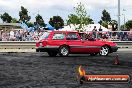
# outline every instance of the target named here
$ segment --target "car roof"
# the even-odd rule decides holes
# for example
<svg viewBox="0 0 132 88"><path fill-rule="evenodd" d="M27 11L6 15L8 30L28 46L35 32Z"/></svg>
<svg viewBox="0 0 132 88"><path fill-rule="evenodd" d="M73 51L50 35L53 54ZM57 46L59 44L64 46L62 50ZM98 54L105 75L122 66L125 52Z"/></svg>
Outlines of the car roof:
<svg viewBox="0 0 132 88"><path fill-rule="evenodd" d="M79 33L76 31L60 31L56 30L51 32L58 33Z"/></svg>

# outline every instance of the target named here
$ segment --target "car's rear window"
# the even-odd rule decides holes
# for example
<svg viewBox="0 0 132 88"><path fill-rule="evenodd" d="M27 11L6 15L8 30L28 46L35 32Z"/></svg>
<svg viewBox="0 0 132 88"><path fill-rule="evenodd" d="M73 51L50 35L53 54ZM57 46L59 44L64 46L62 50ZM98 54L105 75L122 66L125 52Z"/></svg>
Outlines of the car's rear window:
<svg viewBox="0 0 132 88"><path fill-rule="evenodd" d="M56 33L54 34L52 39L55 40L63 40L65 38L65 34L63 33Z"/></svg>
<svg viewBox="0 0 132 88"><path fill-rule="evenodd" d="M50 33L51 32L44 32L42 36L40 36L39 40L46 39L47 39Z"/></svg>

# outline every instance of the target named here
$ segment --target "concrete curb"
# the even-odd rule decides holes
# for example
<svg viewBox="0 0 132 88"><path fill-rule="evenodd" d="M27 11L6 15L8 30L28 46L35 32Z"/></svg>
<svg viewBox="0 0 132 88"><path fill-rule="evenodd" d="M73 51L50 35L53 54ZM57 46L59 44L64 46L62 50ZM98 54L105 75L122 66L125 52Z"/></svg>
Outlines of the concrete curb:
<svg viewBox="0 0 132 88"><path fill-rule="evenodd" d="M120 46L117 48L130 48L127 46Z"/></svg>

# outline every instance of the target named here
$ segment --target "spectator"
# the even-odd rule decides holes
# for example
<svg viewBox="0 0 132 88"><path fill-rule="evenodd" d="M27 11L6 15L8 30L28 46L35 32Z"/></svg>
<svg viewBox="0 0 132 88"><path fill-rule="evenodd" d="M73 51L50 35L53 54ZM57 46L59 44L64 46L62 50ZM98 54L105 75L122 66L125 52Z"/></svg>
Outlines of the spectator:
<svg viewBox="0 0 132 88"><path fill-rule="evenodd" d="M95 25L94 28L92 31L93 34L93 38L96 38L96 34L97 30Z"/></svg>
<svg viewBox="0 0 132 88"><path fill-rule="evenodd" d="M7 37L5 32L3 32L2 35L2 41L7 41Z"/></svg>
<svg viewBox="0 0 132 88"><path fill-rule="evenodd" d="M20 31L16 31L15 33L16 41L19 41Z"/></svg>
<svg viewBox="0 0 132 88"><path fill-rule="evenodd" d="M26 41L31 41L32 40L31 36L32 37L29 32L27 32Z"/></svg>
<svg viewBox="0 0 132 88"><path fill-rule="evenodd" d="M14 31L10 31L10 39L8 40L14 41L15 40L15 36Z"/></svg>
<svg viewBox="0 0 132 88"><path fill-rule="evenodd" d="M98 38L102 38L102 29L100 25L99 31Z"/></svg>
<svg viewBox="0 0 132 88"><path fill-rule="evenodd" d="M44 31L43 30L39 30L28 32L29 31L20 30L14 31L12 30L8 32L9 31L2 31L1 29L0 34L0 41L34 41L39 40L39 38L43 33ZM91 38L90 39L98 37L99 38L107 39L112 37L115 37L115 40L119 39L121 41L125 41L132 40L132 33L126 31L125 33L124 31L118 32L113 31L115 32L107 32L106 33L102 31L101 27L100 26L98 34L97 36L97 32L96 25L93 30L91 31L93 32L88 32L86 36L85 35L86 39L87 39ZM109 34L111 33L111 35Z"/></svg>

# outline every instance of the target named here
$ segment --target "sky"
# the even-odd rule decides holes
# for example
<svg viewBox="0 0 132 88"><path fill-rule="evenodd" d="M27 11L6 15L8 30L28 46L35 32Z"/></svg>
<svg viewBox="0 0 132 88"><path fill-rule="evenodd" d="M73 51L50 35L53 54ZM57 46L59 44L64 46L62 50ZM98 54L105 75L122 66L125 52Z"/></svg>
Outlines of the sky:
<svg viewBox="0 0 132 88"><path fill-rule="evenodd" d="M84 5L86 9L88 17L89 15L91 19L92 18L95 23L98 23L101 18L102 14L102 12L105 8L110 14L112 19L114 20L118 20L117 16L118 14L118 0L0 0L0 14L4 14L2 13L7 12L14 18L20 19L19 18L19 11L21 10L21 6L24 6L30 12L28 12L32 19L31 20L33 23L35 20L35 16L39 13L43 18L46 24L47 22L48 24L49 19L54 16L58 15L62 17L66 23L67 18L68 19L69 14L75 13L74 9L73 8L77 6L77 3L82 2ZM121 24L125 23L124 22L124 16L125 16L125 21L132 20L132 10L131 12L132 6L132 0L120 0L121 2ZM122 10L125 9L125 11ZM122 14L126 14L124 15ZM1 20L0 22L2 22Z"/></svg>

